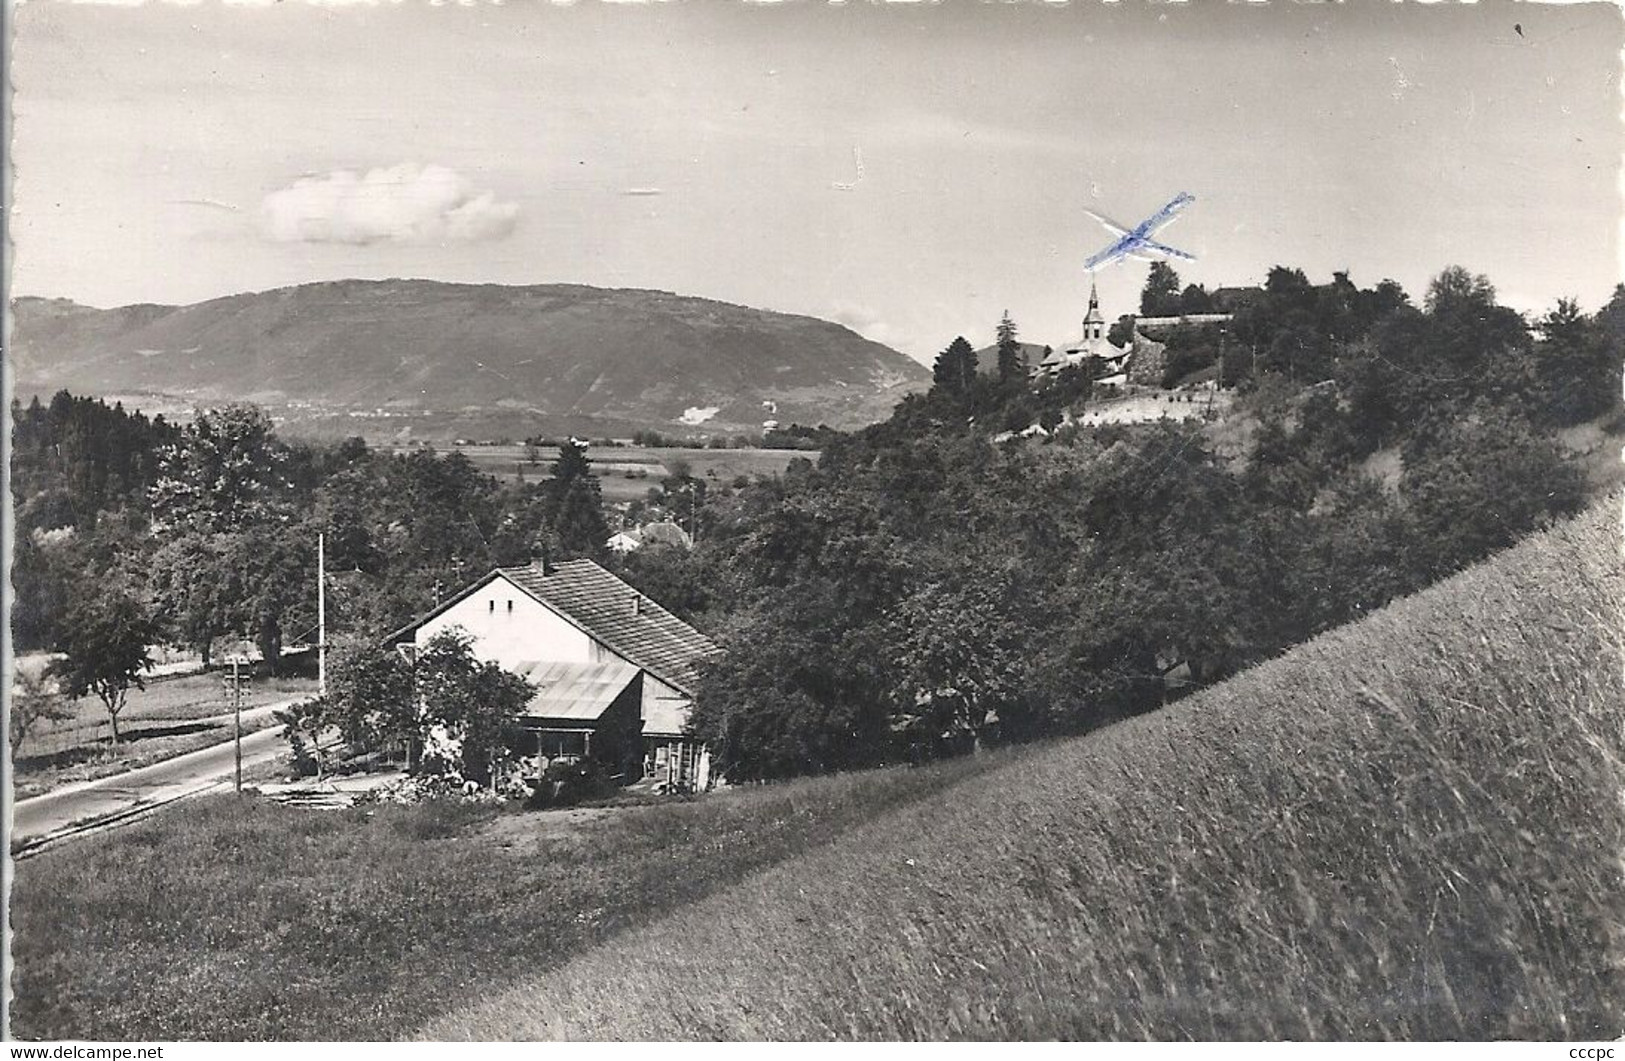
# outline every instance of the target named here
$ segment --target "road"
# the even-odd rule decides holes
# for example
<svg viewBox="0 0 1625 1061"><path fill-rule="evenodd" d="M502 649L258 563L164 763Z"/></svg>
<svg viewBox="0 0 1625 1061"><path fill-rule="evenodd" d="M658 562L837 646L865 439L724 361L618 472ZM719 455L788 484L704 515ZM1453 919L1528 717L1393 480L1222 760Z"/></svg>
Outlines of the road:
<svg viewBox="0 0 1625 1061"><path fill-rule="evenodd" d="M49 842L136 818L156 808L231 783L235 770L235 741L228 741L117 775L68 785L14 804L10 835L13 853L23 853ZM270 762L288 751L280 726L273 725L242 737L244 770ZM300 701L296 698L242 712L245 722L253 722Z"/></svg>

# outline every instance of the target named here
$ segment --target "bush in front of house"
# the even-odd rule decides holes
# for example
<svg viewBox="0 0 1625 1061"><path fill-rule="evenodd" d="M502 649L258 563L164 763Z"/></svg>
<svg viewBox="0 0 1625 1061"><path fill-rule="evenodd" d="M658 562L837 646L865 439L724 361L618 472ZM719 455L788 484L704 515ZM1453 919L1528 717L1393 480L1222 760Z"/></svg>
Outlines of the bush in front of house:
<svg viewBox="0 0 1625 1061"><path fill-rule="evenodd" d="M441 802L448 803L490 804L503 803L507 797L500 791L494 792L487 786L467 781L453 773L427 773L407 776L356 794L355 804L392 804L410 806Z"/></svg>
<svg viewBox="0 0 1625 1061"><path fill-rule="evenodd" d="M493 663L475 658L467 632L455 628L441 632L422 646L410 663L385 644L365 643L347 644L334 654L330 695L295 705L278 714L290 746L295 767L302 775L321 765L318 738L331 728L355 752L375 752L404 744L424 751L414 774L450 777L459 786L470 780L496 791L519 784L510 777L516 770L512 750L516 718L534 691L528 683Z"/></svg>
<svg viewBox="0 0 1625 1061"><path fill-rule="evenodd" d="M558 761L549 765L533 785L526 806L531 809L554 808L569 806L588 800L606 798L619 790L619 786L605 765L590 759L575 761Z"/></svg>

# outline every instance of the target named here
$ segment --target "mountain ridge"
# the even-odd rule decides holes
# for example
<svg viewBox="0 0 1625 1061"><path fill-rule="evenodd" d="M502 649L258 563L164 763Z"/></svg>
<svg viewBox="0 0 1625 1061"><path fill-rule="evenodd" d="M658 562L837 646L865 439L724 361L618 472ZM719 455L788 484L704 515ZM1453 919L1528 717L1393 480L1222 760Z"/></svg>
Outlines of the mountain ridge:
<svg viewBox="0 0 1625 1061"><path fill-rule="evenodd" d="M20 382L95 394L152 393L201 402L233 398L334 412L387 409L409 414L528 411L539 417L586 417L658 427L681 423L718 430L756 428L766 419L855 427L884 417L903 395L926 384L930 371L904 355L833 322L661 290L568 284L506 285L398 279L326 281L224 296L186 305L139 304L103 309L57 298L15 297L13 367Z"/></svg>

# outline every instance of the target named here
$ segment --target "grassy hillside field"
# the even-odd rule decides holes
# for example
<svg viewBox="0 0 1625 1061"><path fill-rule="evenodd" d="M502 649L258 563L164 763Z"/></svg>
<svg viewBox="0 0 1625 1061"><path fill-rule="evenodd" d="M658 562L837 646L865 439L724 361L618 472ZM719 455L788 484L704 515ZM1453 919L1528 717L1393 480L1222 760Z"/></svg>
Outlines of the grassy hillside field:
<svg viewBox="0 0 1625 1061"><path fill-rule="evenodd" d="M1625 848L1621 607L1625 587L1615 502L1438 587L1164 711L1075 740L946 763L741 790L659 807L527 814L441 806L314 812L225 796L185 804L146 823L18 863L12 896L13 1034L24 1038L200 1039L440 1037L1483 1037L1598 1038L1622 1031L1620 854Z"/></svg>
<svg viewBox="0 0 1625 1061"><path fill-rule="evenodd" d="M717 793L700 800L634 808L504 813L461 805L386 806L335 811L301 809L227 795L193 800L137 825L16 863L12 899L12 1036L31 1039L260 1040L384 1039L405 1036L434 1015L463 1006L771 865L1021 754L1015 751L925 769L881 771Z"/></svg>
<svg viewBox="0 0 1625 1061"><path fill-rule="evenodd" d="M1625 1030L1622 984L1625 698L1621 636L1625 581L1616 500L1470 571L1159 713L1043 749L770 870L422 1030L426 1038L1408 1038L1612 1038Z"/></svg>

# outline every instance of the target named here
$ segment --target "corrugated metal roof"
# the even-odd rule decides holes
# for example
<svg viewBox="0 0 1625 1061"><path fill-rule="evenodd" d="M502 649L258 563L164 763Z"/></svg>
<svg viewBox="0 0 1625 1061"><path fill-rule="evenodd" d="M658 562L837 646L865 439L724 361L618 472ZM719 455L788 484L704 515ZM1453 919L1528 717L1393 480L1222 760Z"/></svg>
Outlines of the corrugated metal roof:
<svg viewBox="0 0 1625 1061"><path fill-rule="evenodd" d="M523 717L596 721L639 675L639 667L617 660L597 663L562 662L523 662L514 667L515 672L538 688L522 713Z"/></svg>
<svg viewBox="0 0 1625 1061"><path fill-rule="evenodd" d="M503 568L499 572L529 593L566 616L606 647L686 694L693 695L698 681L698 664L718 650L711 640L590 559L559 562L544 576L538 566Z"/></svg>

